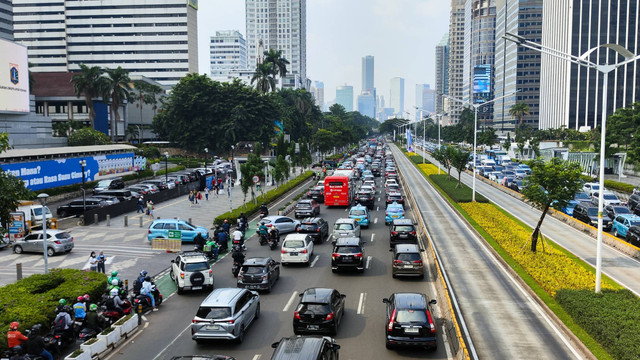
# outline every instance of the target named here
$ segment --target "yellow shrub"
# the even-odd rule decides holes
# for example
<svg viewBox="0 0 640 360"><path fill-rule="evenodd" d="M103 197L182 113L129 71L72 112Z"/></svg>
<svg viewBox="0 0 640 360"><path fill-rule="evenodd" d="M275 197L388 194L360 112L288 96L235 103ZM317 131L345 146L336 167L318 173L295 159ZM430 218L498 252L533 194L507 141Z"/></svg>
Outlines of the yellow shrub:
<svg viewBox="0 0 640 360"><path fill-rule="evenodd" d="M438 172L438 168L436 165L430 164L417 164L418 168L425 174L428 176L431 175L440 173ZM441 172L444 173L444 171Z"/></svg>
<svg viewBox="0 0 640 360"><path fill-rule="evenodd" d="M417 155L416 153L412 152L406 152L405 154L408 156L412 156Z"/></svg>
<svg viewBox="0 0 640 360"><path fill-rule="evenodd" d="M484 229L511 257L515 259L534 280L546 291L553 296L559 289L593 289L595 284L595 275L575 262L566 255L553 247L547 246L542 250L542 243L538 242L538 251L534 253L530 251L530 232L498 210L493 204L471 203L460 203L460 205L478 225ZM607 283L603 283L603 288L611 288Z"/></svg>

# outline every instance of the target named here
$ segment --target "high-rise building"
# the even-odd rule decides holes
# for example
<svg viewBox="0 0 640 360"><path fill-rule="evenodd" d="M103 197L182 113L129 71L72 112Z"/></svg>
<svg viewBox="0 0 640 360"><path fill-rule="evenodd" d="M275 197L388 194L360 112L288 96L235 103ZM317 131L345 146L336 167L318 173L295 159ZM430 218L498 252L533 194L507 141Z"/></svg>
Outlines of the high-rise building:
<svg viewBox="0 0 640 360"><path fill-rule="evenodd" d="M375 97L372 92L368 91L363 91L361 95L359 95L357 99L358 105L358 111L363 115L373 118L375 118Z"/></svg>
<svg viewBox="0 0 640 360"><path fill-rule="evenodd" d="M319 107L321 111L325 111L324 96L324 83L319 81L314 81L314 85L311 87L311 91L313 96L315 100L315 104Z"/></svg>
<svg viewBox="0 0 640 360"><path fill-rule="evenodd" d="M289 74L283 82L282 86L299 88L307 86L306 69L306 0L246 0L246 28L248 63L248 68L253 69L262 60L264 51L271 49L281 50L283 56L291 63L288 67Z"/></svg>
<svg viewBox="0 0 640 360"><path fill-rule="evenodd" d="M462 98L464 58L464 40L465 8L465 0L451 0L451 7L449 33L449 55L448 82L449 88L448 95L455 98ZM448 100L444 100L444 111L448 113L448 119L446 119L449 123L454 124L458 122L461 109L458 103Z"/></svg>
<svg viewBox="0 0 640 360"><path fill-rule="evenodd" d="M578 56L599 45L610 43L621 45L635 54L640 54L640 3L636 0L625 0L593 2L587 2L575 0L544 1L542 19L542 45L567 53ZM603 76L600 72L543 54L541 58L539 128L544 129L566 127L572 129L587 127L593 128L600 123L602 108ZM640 63L636 61L620 67L608 74L607 114L640 100ZM624 59L613 51L602 48L590 54L589 59L597 64L616 63Z"/></svg>
<svg viewBox="0 0 640 360"><path fill-rule="evenodd" d="M509 115L509 109L518 102L523 102L529 105L529 115L523 116L523 123L534 128L538 128L538 124L540 93L540 65L541 53L525 48L502 38L506 32L518 35L537 44L542 42L542 16L543 0L496 0L496 44L495 67L495 84L494 93L497 98L519 91L516 95L497 100L494 104L494 118L493 125L496 130L512 132L516 129L516 119Z"/></svg>
<svg viewBox="0 0 640 360"><path fill-rule="evenodd" d="M8 40L13 40L13 8L11 0L0 0L0 38Z"/></svg>
<svg viewBox="0 0 640 360"><path fill-rule="evenodd" d="M404 78L398 77L393 77L390 82L390 107L394 109L394 113L399 116L403 116L404 110Z"/></svg>
<svg viewBox="0 0 640 360"><path fill-rule="evenodd" d="M14 10L14 35L15 41L27 46L31 71L39 72L62 72L78 70L80 64L110 68L122 67L134 75L141 75L165 85L175 85L187 72L198 72L197 34L197 0L146 0L142 3L117 0L88 1L80 0L13 0Z"/></svg>
<svg viewBox="0 0 640 360"><path fill-rule="evenodd" d="M338 86L336 89L336 99L335 103L343 106L347 112L352 112L353 110L354 95L353 90L353 86L346 85L342 86Z"/></svg>
<svg viewBox="0 0 640 360"><path fill-rule="evenodd" d="M436 94L435 113L441 113L444 111L444 97L441 95L448 95L449 89L448 79L449 75L449 34L445 33L436 47L436 74L435 81L436 83L435 88Z"/></svg>
<svg viewBox="0 0 640 360"><path fill-rule="evenodd" d="M435 112L435 105L436 91L433 89L431 89L429 84L416 84L416 90L415 94L416 108L415 120L419 121L426 116L431 113Z"/></svg>
<svg viewBox="0 0 640 360"><path fill-rule="evenodd" d="M362 58L362 86L361 90L363 94L366 90L373 94L374 86L374 56L368 55Z"/></svg>
<svg viewBox="0 0 640 360"><path fill-rule="evenodd" d="M247 67L247 59L245 39L239 31L235 30L230 30L226 31L216 31L216 35L211 37L210 44L210 74L213 79L222 78L226 78L235 70L245 70Z"/></svg>

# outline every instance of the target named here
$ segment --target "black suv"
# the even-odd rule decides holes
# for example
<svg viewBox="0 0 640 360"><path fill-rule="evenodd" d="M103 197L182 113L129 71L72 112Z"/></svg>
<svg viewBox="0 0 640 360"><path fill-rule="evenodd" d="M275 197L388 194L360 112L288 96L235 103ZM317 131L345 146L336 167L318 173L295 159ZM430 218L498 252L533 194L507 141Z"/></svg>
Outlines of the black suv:
<svg viewBox="0 0 640 360"><path fill-rule="evenodd" d="M381 175L380 165L372 165L371 168L371 172L374 177L380 177Z"/></svg>
<svg viewBox="0 0 640 360"><path fill-rule="evenodd" d="M382 299L386 306L386 347L390 349L398 346L423 347L435 350L437 349L437 331L435 321L431 314L431 305L437 304L435 298L429 301L426 295L421 293L394 293L388 298Z"/></svg>
<svg viewBox="0 0 640 360"><path fill-rule="evenodd" d="M314 200L319 203L324 203L324 188L321 186L316 186L307 192L307 197Z"/></svg>
<svg viewBox="0 0 640 360"><path fill-rule="evenodd" d="M354 269L363 274L365 267L365 257L364 250L360 238L354 237L345 237L343 238L339 238L335 241L332 255L331 268L334 273L341 269Z"/></svg>
<svg viewBox="0 0 640 360"><path fill-rule="evenodd" d="M337 290L329 288L309 288L299 295L301 299L294 312L293 325L294 332L297 336L302 333L329 333L335 335L344 313L346 295L340 294Z"/></svg>
<svg viewBox="0 0 640 360"><path fill-rule="evenodd" d="M640 205L640 194L632 194L629 198L627 202L627 204L629 208L632 212L633 213L637 215L640 215L640 207L637 205Z"/></svg>
<svg viewBox="0 0 640 360"><path fill-rule="evenodd" d="M103 191L108 190L119 189L123 189L125 186L123 179L119 177L116 178L100 180L93 190L94 194L97 194Z"/></svg>
<svg viewBox="0 0 640 360"><path fill-rule="evenodd" d="M598 207L587 203L580 203L575 206L572 216L576 219L581 221L589 225L596 227L598 226ZM611 230L612 226L612 221L606 214L603 218L603 228L607 231Z"/></svg>
<svg viewBox="0 0 640 360"><path fill-rule="evenodd" d="M66 205L62 205L57 208L57 215L62 218L69 216L78 216L83 214L84 210L91 210L105 206L107 205L104 199L90 198L86 198L84 204L82 199L72 201Z"/></svg>
<svg viewBox="0 0 640 360"><path fill-rule="evenodd" d="M396 219L391 223L390 228L390 247L400 243L417 243L417 236L416 229L414 225L413 220L409 219Z"/></svg>
<svg viewBox="0 0 640 360"><path fill-rule="evenodd" d="M333 338L325 336L294 336L283 338L279 341L272 344L272 346L275 350L270 360L310 359L308 360L338 360L340 347Z"/></svg>
<svg viewBox="0 0 640 360"><path fill-rule="evenodd" d="M272 287L279 278L280 272L280 263L269 257L257 257L246 259L244 262L237 278L237 287L252 290L264 290L268 292L271 292Z"/></svg>
<svg viewBox="0 0 640 360"><path fill-rule="evenodd" d="M300 224L299 228L298 233L305 234L309 234L313 239L314 244L318 244L320 243L329 236L329 226L327 222L323 219L319 217L309 217L303 219Z"/></svg>
<svg viewBox="0 0 640 360"><path fill-rule="evenodd" d="M363 190L359 190L361 191L358 191L355 198L355 202L359 203L364 206L366 206L370 209L374 208L375 201L375 197L373 193L368 191Z"/></svg>

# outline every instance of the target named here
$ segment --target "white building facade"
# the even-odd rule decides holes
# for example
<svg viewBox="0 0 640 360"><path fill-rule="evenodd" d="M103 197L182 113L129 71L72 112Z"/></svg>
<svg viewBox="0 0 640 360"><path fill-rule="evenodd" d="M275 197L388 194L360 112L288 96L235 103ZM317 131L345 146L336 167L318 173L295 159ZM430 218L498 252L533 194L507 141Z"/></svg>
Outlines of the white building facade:
<svg viewBox="0 0 640 360"><path fill-rule="evenodd" d="M13 40L13 9L11 0L0 0L0 38L8 40Z"/></svg>
<svg viewBox="0 0 640 360"><path fill-rule="evenodd" d="M220 77L226 78L233 70L242 70L247 68L247 59L245 39L239 31L235 30L229 30L227 31L216 31L216 35L211 37L210 44L210 71L211 77L215 80Z"/></svg>
<svg viewBox="0 0 640 360"><path fill-rule="evenodd" d="M404 78L398 77L393 77L390 82L390 107L394 109L394 112L397 116L402 117L404 112Z"/></svg>

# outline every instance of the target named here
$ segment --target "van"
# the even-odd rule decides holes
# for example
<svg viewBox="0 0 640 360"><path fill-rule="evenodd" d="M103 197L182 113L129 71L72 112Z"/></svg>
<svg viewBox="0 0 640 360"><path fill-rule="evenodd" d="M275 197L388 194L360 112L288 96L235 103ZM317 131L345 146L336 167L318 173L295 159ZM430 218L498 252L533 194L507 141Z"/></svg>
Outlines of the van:
<svg viewBox="0 0 640 360"><path fill-rule="evenodd" d="M493 169L493 166L497 165L495 161L491 159L486 159L481 161L482 166L488 167L492 167Z"/></svg>
<svg viewBox="0 0 640 360"><path fill-rule="evenodd" d="M424 250L420 248L417 244L397 244L390 250L392 253L392 277L395 278L400 275L405 276L417 276L420 278L424 278L424 265L421 254Z"/></svg>
<svg viewBox="0 0 640 360"><path fill-rule="evenodd" d="M275 349L273 354L270 360L289 360L293 359L304 360L338 360L340 347L333 338L326 336L299 336L284 337L279 341L272 344L272 348Z"/></svg>

